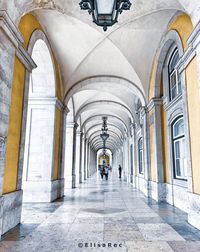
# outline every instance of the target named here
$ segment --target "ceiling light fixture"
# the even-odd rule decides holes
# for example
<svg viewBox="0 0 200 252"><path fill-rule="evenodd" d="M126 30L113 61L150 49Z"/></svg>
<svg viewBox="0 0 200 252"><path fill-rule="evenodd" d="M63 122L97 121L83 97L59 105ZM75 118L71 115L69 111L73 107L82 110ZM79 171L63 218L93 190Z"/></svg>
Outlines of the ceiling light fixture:
<svg viewBox="0 0 200 252"><path fill-rule="evenodd" d="M103 27L103 30L106 31L109 26L113 26L114 24L118 22L118 15L122 13L125 10L129 10L132 4L131 4L130 0L82 0L79 4L81 9L84 10L88 10L88 13L92 15L93 21L96 25Z"/></svg>

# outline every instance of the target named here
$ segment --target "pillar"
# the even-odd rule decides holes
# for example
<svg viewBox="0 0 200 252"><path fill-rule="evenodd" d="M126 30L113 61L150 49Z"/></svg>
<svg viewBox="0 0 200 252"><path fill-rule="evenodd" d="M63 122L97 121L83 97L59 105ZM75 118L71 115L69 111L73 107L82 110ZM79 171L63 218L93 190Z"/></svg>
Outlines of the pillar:
<svg viewBox="0 0 200 252"><path fill-rule="evenodd" d="M24 202L51 202L58 198L58 194L60 197L62 194L64 181L60 176L61 163L59 160L61 156L55 157L55 145L56 141L57 119L58 113L60 113L62 122L62 103L55 98L41 99L41 97L36 97L32 98L30 94L28 104L28 115L26 129L26 139L25 146L24 159L23 186L24 194L23 198ZM55 158L59 159L57 160L57 170L58 175L54 178L55 167L56 169ZM60 143L59 141L58 151L60 154L61 148ZM61 122L60 121L59 130L60 131Z"/></svg>
<svg viewBox="0 0 200 252"><path fill-rule="evenodd" d="M90 145L88 140L87 142L87 159L86 164L87 178L89 178L90 174L89 175L89 171L90 157L90 153L91 155L90 150Z"/></svg>
<svg viewBox="0 0 200 252"><path fill-rule="evenodd" d="M81 154L81 133L82 132L78 131L76 133L76 164L75 168L76 180L76 185L78 185L80 181L80 175L81 177L80 170L80 166L81 168L80 162L81 156L80 158Z"/></svg>
<svg viewBox="0 0 200 252"><path fill-rule="evenodd" d="M72 146L73 146L72 151L72 188L75 188L76 186L76 153L77 155L76 150L76 142L77 138L76 140L77 130L76 132L78 125L77 123L74 123L73 131L73 135Z"/></svg>
<svg viewBox="0 0 200 252"><path fill-rule="evenodd" d="M84 180L88 179L87 178L87 165L88 151L88 142L87 144L88 140L85 136L84 143L84 151L85 149L84 154L85 154L84 157Z"/></svg>
<svg viewBox="0 0 200 252"><path fill-rule="evenodd" d="M68 123L67 121L66 128L66 138L65 157L65 188L67 189L76 187L75 186L75 182L76 176L75 172L76 154L76 130L78 126L76 123Z"/></svg>
<svg viewBox="0 0 200 252"><path fill-rule="evenodd" d="M143 191L146 196L149 196L149 187L150 173L149 169L150 165L149 152L149 136L148 127L147 112L147 108L145 107L143 107L141 111L142 123L142 127L143 145L143 154L144 172L144 191Z"/></svg>
<svg viewBox="0 0 200 252"><path fill-rule="evenodd" d="M131 147L130 148L130 167L131 171L130 176L130 182L134 185L132 186L136 187L136 174L137 176L136 171L137 164L136 162L137 158L136 153L136 135L135 124L131 124L131 133L130 146L133 146Z"/></svg>
<svg viewBox="0 0 200 252"><path fill-rule="evenodd" d="M81 131L80 133L80 152L79 167L79 183L82 183L83 179L82 175L83 176L82 168L83 168L84 151L83 149L84 149L83 143L83 139L84 135Z"/></svg>
<svg viewBox="0 0 200 252"><path fill-rule="evenodd" d="M155 98L150 101L150 102L148 106L149 113L150 115L149 120L149 124L151 124L154 130L153 131L153 139L151 139L154 149L149 151L154 152L153 154L152 152L153 161L150 166L154 166L149 169L154 170L155 177L153 182L151 177L150 186L150 191L151 197L159 202L165 201L166 195L166 191L164 183L163 170L163 164L162 143L162 138L161 117L161 106L163 103L162 99Z"/></svg>
<svg viewBox="0 0 200 252"><path fill-rule="evenodd" d="M82 142L82 146L81 150L82 148L81 161L81 183L83 183L85 179L84 178L85 174L84 170L85 162L85 136L83 132L82 134L81 140Z"/></svg>
<svg viewBox="0 0 200 252"><path fill-rule="evenodd" d="M17 176L17 183L16 190L11 192L4 194L3 189L5 170L5 163L7 146L10 112L11 100L12 86L14 67L14 62L15 56L23 64L26 70L30 73L35 66L36 66L27 51L23 47L23 39L20 33L17 28L14 24L9 16L6 11L2 10L0 12L0 122L1 120L0 127L0 236L15 226L20 222L22 202L21 177ZM19 167L18 165L18 170L20 175Z"/></svg>

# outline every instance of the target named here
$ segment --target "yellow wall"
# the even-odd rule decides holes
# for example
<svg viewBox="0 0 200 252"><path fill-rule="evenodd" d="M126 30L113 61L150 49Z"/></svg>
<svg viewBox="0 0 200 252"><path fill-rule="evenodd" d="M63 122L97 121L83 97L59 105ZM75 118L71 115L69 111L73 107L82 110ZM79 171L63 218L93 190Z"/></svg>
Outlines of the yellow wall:
<svg viewBox="0 0 200 252"><path fill-rule="evenodd" d="M184 50L185 50L189 47L188 46L187 40L191 33L193 29L193 26L191 20L189 16L185 14L183 14L179 16L170 24L169 29L170 30L176 30L178 33L181 39Z"/></svg>
<svg viewBox="0 0 200 252"><path fill-rule="evenodd" d="M106 155L104 159L104 156L100 156L99 159L99 164L103 165L101 164L103 164L103 160L106 160L106 164L109 165L110 164L109 160L109 156Z"/></svg>
<svg viewBox="0 0 200 252"><path fill-rule="evenodd" d="M18 167L19 155L20 137L22 121L23 99L24 92L24 88L25 68L16 56L14 64L14 70L12 88L11 102L10 113L9 123L8 136L8 140L7 144L6 155L4 175L4 181L3 192L6 193L11 192L16 190L17 184Z"/></svg>
<svg viewBox="0 0 200 252"><path fill-rule="evenodd" d="M200 101L197 72L197 63L196 56L191 62L186 69L187 92L188 106L189 122L190 138L191 154L192 160L193 182L194 187L193 185L194 192L200 194L200 168L199 164L200 152Z"/></svg>
<svg viewBox="0 0 200 252"><path fill-rule="evenodd" d="M164 178L163 178L165 183L170 183L169 171L170 167L169 165L169 161L168 156L169 158L169 151L168 153L169 148L168 143L167 123L166 113L162 105L161 110L161 117L162 135L162 140L163 162L163 170Z"/></svg>
<svg viewBox="0 0 200 252"><path fill-rule="evenodd" d="M151 175L151 179L152 181L156 181L157 176L156 175L155 158L155 125L153 124L151 124L149 128L150 145L150 159ZM154 112L156 111L152 110L149 115L150 117L153 116L154 116Z"/></svg>
<svg viewBox="0 0 200 252"><path fill-rule="evenodd" d="M21 63L17 57L15 57L13 77L12 88L11 102L10 111L9 121L8 138L8 142L6 152L5 168L4 173L4 178L3 193L8 193L16 190L17 186L18 167L19 157L19 153L21 133L23 106L24 95L25 77L26 70L22 63ZM33 32L37 29L42 30L41 26L33 15L27 13L21 20L19 25L19 29L24 39L24 46L27 50L29 43L29 41ZM58 65L54 57L56 80L56 91L57 95L61 100L61 84ZM54 174L55 178L57 173L58 168L56 164ZM60 120L58 115L58 120Z"/></svg>
<svg viewBox="0 0 200 252"><path fill-rule="evenodd" d="M153 98L154 98L154 95L155 91L154 93L155 86L154 86L156 74L157 64L157 55L156 55L153 61L153 65L152 67L150 80L149 87L148 95L149 101Z"/></svg>
<svg viewBox="0 0 200 252"><path fill-rule="evenodd" d="M54 156L54 167L53 180L57 180L58 179L59 165L59 152L60 138L60 134L61 118L61 113L59 109L57 107L56 110L56 121L55 138L55 144L54 149L55 147Z"/></svg>

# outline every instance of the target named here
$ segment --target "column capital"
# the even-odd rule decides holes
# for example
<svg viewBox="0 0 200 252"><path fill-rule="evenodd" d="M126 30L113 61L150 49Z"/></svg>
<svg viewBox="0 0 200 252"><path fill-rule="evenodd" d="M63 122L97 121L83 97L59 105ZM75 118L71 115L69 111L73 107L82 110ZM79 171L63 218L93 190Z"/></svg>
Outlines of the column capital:
<svg viewBox="0 0 200 252"><path fill-rule="evenodd" d="M142 117L147 114L148 110L147 106L143 106L141 109L141 113L140 111Z"/></svg>
<svg viewBox="0 0 200 252"><path fill-rule="evenodd" d="M69 112L69 110L67 106L63 105L62 110L63 113L67 116L67 115Z"/></svg>
<svg viewBox="0 0 200 252"><path fill-rule="evenodd" d="M0 160L1 160L3 156L4 158L5 152L5 147L7 139L7 137L0 136Z"/></svg>
<svg viewBox="0 0 200 252"><path fill-rule="evenodd" d="M148 104L147 106L148 112L150 111L157 106L161 106L163 103L163 98L152 98Z"/></svg>
<svg viewBox="0 0 200 252"><path fill-rule="evenodd" d="M76 130L79 126L79 124L75 122L74 125L74 127Z"/></svg>
<svg viewBox="0 0 200 252"><path fill-rule="evenodd" d="M195 48L199 45L200 41L200 20L194 28L192 32L187 41L188 41L189 46L193 45L191 46L194 48Z"/></svg>
<svg viewBox="0 0 200 252"><path fill-rule="evenodd" d="M0 145L2 145L6 143L7 139L7 137L1 136L0 137Z"/></svg>
<svg viewBox="0 0 200 252"><path fill-rule="evenodd" d="M74 128L76 130L77 129L79 125L78 124L74 122L71 122L66 124L66 128Z"/></svg>
<svg viewBox="0 0 200 252"><path fill-rule="evenodd" d="M197 48L198 47L200 46L200 20L194 28L187 41L188 43L188 47L187 49L179 60L176 67L180 74L183 70L184 70L194 57L195 57Z"/></svg>
<svg viewBox="0 0 200 252"><path fill-rule="evenodd" d="M130 131L131 137L133 137L135 130L137 126L136 123L131 123L130 126Z"/></svg>

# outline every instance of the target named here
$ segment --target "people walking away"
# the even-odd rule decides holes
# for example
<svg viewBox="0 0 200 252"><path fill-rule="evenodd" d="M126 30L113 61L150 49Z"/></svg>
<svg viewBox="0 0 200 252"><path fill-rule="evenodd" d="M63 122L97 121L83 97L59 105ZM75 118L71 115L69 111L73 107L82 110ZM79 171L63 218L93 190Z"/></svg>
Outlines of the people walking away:
<svg viewBox="0 0 200 252"><path fill-rule="evenodd" d="M119 171L119 178L121 179L122 168L120 164L118 169Z"/></svg>
<svg viewBox="0 0 200 252"><path fill-rule="evenodd" d="M104 172L106 180L108 180L109 169L106 165L105 170L105 172Z"/></svg>
<svg viewBox="0 0 200 252"><path fill-rule="evenodd" d="M103 179L104 171L103 165L102 167L101 165L99 171L100 169L100 173L101 179Z"/></svg>

